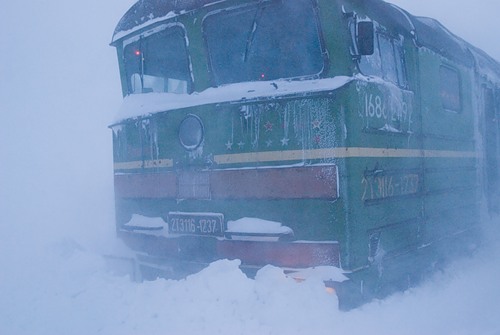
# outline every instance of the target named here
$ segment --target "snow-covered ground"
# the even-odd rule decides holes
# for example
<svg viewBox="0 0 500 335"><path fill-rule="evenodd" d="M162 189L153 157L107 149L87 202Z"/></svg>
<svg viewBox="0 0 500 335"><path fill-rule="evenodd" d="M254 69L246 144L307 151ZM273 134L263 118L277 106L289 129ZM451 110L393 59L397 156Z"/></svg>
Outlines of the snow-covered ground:
<svg viewBox="0 0 500 335"><path fill-rule="evenodd" d="M120 107L121 95L114 50L107 46L113 29L120 16L134 1L117 0L76 2L53 0L50 1L6 2L0 12L0 113L1 117L0 140L0 335L49 334L302 334L460 334L481 335L500 334L500 287L500 247L495 242L500 233L498 218L486 227L490 243L470 259L460 260L419 287L349 312L339 312L336 297L325 292L322 283L314 280L298 283L285 277L278 268L266 267L253 279L248 279L238 270L238 261L219 261L200 273L179 281L160 280L138 283L111 273L102 255L125 252L124 247L114 238L111 147L111 131L106 128Z"/></svg>
<svg viewBox="0 0 500 335"><path fill-rule="evenodd" d="M418 288L396 294L382 301L376 301L349 312L339 312L336 297L326 292L321 281L310 280L299 283L285 276L280 269L269 266L259 271L255 279L249 279L238 269L239 261L222 260L214 263L199 273L178 281L160 279L151 282L135 283L126 276L112 274L101 254L122 252L122 246L113 238L112 233L94 239L91 234L50 230L58 225L64 225L63 218L55 215L56 222L51 224L42 219L37 223L49 227L30 229L37 217L33 212L29 221L16 220L17 227L2 230L0 286L0 334L265 334L401 334L478 335L500 334L500 292L498 281L500 277L500 251L491 242L472 258L459 261ZM88 226L107 225L99 216L94 216ZM491 228L489 236L498 236L498 228Z"/></svg>

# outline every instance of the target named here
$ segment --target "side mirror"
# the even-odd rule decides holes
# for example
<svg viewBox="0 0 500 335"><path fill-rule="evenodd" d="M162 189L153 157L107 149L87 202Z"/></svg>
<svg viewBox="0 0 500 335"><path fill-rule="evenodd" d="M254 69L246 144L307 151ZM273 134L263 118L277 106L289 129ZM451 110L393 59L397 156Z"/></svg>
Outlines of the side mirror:
<svg viewBox="0 0 500 335"><path fill-rule="evenodd" d="M362 21L357 23L357 34L356 39L358 50L359 56L366 55L372 55L374 52L374 26L373 22L369 21Z"/></svg>

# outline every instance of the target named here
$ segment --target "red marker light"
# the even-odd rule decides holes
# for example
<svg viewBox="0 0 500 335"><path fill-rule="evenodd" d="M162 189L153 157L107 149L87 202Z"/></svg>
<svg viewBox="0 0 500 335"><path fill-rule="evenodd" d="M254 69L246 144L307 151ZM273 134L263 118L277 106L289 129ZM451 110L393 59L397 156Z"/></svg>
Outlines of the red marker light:
<svg viewBox="0 0 500 335"><path fill-rule="evenodd" d="M265 78L265 74L263 72L260 77L262 78L260 79L264 79Z"/></svg>
<svg viewBox="0 0 500 335"><path fill-rule="evenodd" d="M137 50L134 52L136 56L140 56L141 53L140 50Z"/></svg>

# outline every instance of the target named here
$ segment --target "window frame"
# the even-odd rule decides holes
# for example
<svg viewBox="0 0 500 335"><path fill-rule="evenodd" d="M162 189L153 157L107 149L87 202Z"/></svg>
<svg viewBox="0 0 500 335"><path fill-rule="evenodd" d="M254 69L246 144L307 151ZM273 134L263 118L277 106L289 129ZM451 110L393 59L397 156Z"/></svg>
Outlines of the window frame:
<svg viewBox="0 0 500 335"><path fill-rule="evenodd" d="M127 95L149 93L147 92L136 92L132 89L133 73L128 73L127 57L125 53L128 46L141 40L141 39L145 39L158 34L164 33L171 29L180 29L182 37L185 55L186 68L185 69L187 77L186 84L186 89L182 92L178 92L161 90L160 92L152 90L152 92L162 93L183 94L189 94L193 92L194 84L191 57L189 51L189 42L186 28L179 21L174 23L164 23L130 37L124 40L121 49L122 55L121 60L123 68L124 84L126 85L124 88ZM174 79L176 78L161 77L157 77L165 80L170 79Z"/></svg>
<svg viewBox="0 0 500 335"><path fill-rule="evenodd" d="M221 80L222 76L216 74L217 71L214 66L214 61L213 57L207 36L206 19L222 13L227 13L231 14L240 11L250 10L254 7L258 9L261 3L267 3L271 4L273 0L264 0L258 3L251 3L232 7L229 9L220 9L211 11L205 15L202 21L202 33L207 57L208 71L210 75L213 86L217 87L223 85L240 83L245 82L252 82L262 80L294 80L313 79L318 78L326 71L329 64L328 52L326 50L323 34L316 1L314 0L306 0L311 3L312 19L316 31L319 53L319 58L321 65L317 72L308 74L302 74L293 76L289 76L265 78L253 78L249 75L244 75L244 80L235 79L228 82ZM287 2L292 0L283 0Z"/></svg>
<svg viewBox="0 0 500 335"><path fill-rule="evenodd" d="M462 83L462 78L459 70L456 68L447 64L443 63L439 65L438 75L439 95L440 105L443 110L454 113L461 113L463 109ZM443 75L442 70L446 70L450 73L456 74L457 91L455 92L458 99L458 106L452 106L446 103L450 101L449 99L447 102L443 96L443 93L447 93L442 89L445 87L449 87L449 85L443 85Z"/></svg>
<svg viewBox="0 0 500 335"><path fill-rule="evenodd" d="M374 54L367 56L362 55L356 58L356 64L359 72L364 75L378 77L403 89L408 89L408 79L404 46L404 37L399 34L397 35L391 34L382 26L378 23L374 21L375 28L374 31ZM388 78L388 72L383 64L387 61L387 57L383 57L380 40L383 38L388 42L392 50L392 61L395 74L395 80ZM367 59L367 57L377 57L379 61L377 68L372 67L375 71L372 73L368 73L367 68L363 69L362 61ZM352 24L356 24L357 20L353 20ZM353 35L353 43L355 43L356 39ZM352 26L350 29L351 33L354 32Z"/></svg>

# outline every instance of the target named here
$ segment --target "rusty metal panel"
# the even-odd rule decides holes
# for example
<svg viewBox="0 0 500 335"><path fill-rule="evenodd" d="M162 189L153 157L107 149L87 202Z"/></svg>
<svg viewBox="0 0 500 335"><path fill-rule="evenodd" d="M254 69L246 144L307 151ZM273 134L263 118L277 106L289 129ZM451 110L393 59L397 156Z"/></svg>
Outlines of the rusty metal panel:
<svg viewBox="0 0 500 335"><path fill-rule="evenodd" d="M177 180L174 173L168 172L170 173L154 174L118 174L114 176L115 196L123 198L175 198L177 195Z"/></svg>
<svg viewBox="0 0 500 335"><path fill-rule="evenodd" d="M333 165L323 166L273 168L201 171L197 172L193 171L180 173L170 172L150 174L115 174L115 192L118 197L127 198L159 198L182 199L334 199L338 198L337 185L337 167Z"/></svg>
<svg viewBox="0 0 500 335"><path fill-rule="evenodd" d="M233 170L223 171L214 171L211 175L211 184L212 198L233 199L317 199L333 199L337 198L337 173L336 166L319 166L315 167L301 167Z"/></svg>
<svg viewBox="0 0 500 335"><path fill-rule="evenodd" d="M307 242L302 243L286 242L273 242L241 241L223 240L217 242L217 255L221 258L236 259L240 259L243 265L263 266L267 264L271 264L275 266L295 268L318 266L340 266L340 251L339 244L335 242L329 243Z"/></svg>

